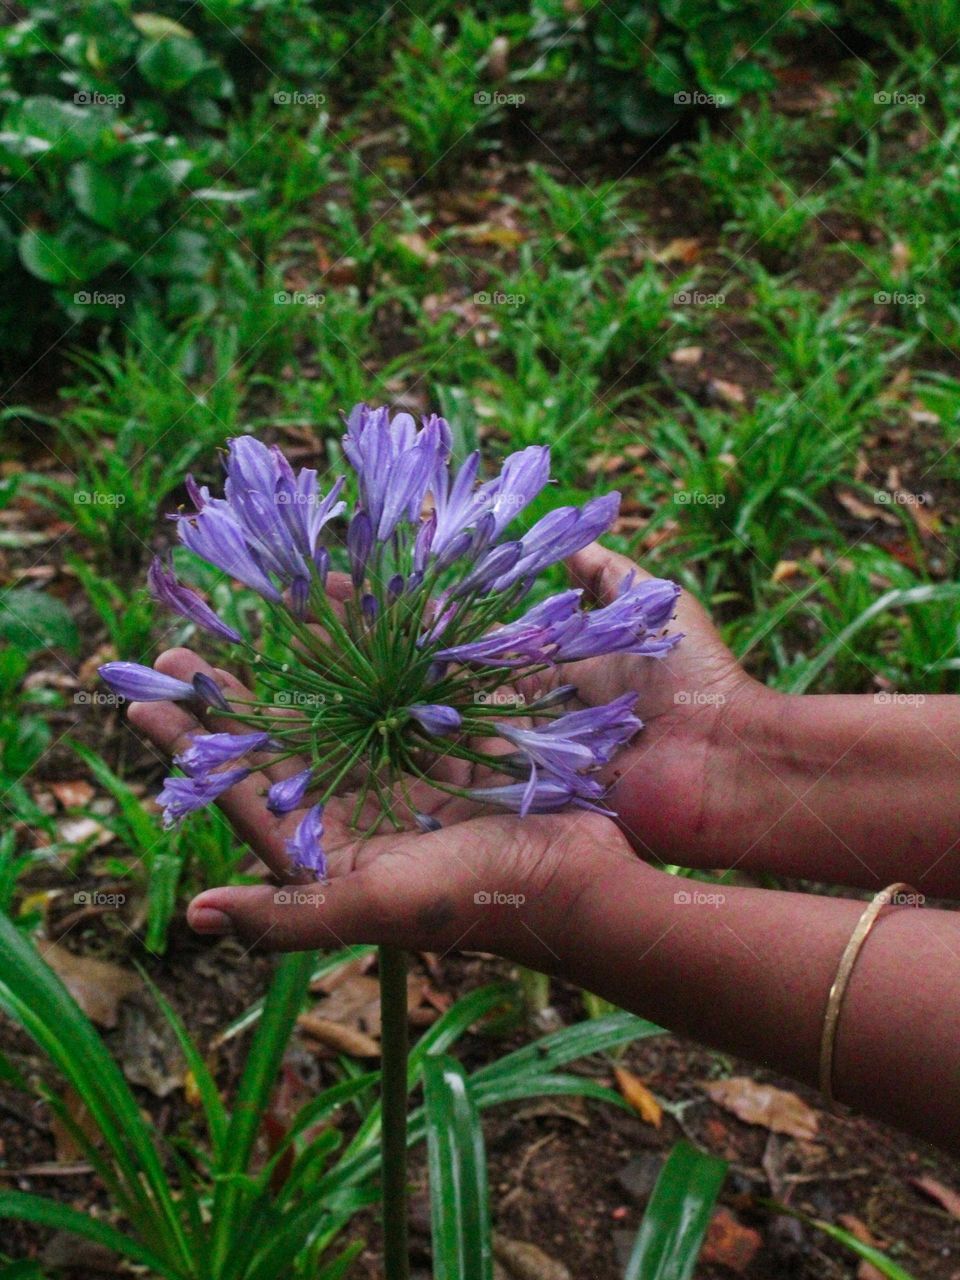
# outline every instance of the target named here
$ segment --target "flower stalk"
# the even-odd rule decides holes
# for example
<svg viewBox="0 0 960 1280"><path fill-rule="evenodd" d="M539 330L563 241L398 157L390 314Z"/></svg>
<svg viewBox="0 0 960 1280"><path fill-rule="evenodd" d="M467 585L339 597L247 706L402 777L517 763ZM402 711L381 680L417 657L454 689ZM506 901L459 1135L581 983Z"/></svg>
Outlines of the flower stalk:
<svg viewBox="0 0 960 1280"><path fill-rule="evenodd" d="M409 1280L409 1262L407 1196L407 1126L408 1036L407 965L405 953L397 947L381 946L379 950L379 967L381 1014L381 1089L382 1111L381 1149L381 1176L384 1241L384 1267L386 1280Z"/></svg>

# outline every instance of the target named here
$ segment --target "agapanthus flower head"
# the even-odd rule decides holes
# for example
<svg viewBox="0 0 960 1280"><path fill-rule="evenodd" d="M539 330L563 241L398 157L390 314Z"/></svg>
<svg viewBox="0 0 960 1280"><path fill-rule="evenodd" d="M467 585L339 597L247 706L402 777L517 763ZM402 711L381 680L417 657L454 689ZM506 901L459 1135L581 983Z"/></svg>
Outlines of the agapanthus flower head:
<svg viewBox="0 0 960 1280"><path fill-rule="evenodd" d="M525 528L519 517L549 483L549 449L533 445L509 456L496 477L481 481L479 453L452 463L452 435L446 421L432 414L418 426L411 415L359 404L349 415L342 450L353 473L326 484L315 469L295 470L280 450L248 435L229 440L223 498L186 477L192 509L176 514L178 537L185 549L260 596L269 646L225 621L162 560L148 574L153 596L219 642L240 647L257 680L252 696L238 697L205 674L183 682L133 663L107 663L100 672L115 691L136 700L191 699L216 718L216 732L195 734L175 762L186 775L168 778L159 796L168 824L179 820L250 777L250 756L264 754L288 771L266 791L266 807L279 818L301 813L286 846L294 866L325 876L323 807L346 785L358 792L353 809L362 836L385 823L431 831L440 823L411 802L410 780L526 815L576 806L604 811L600 770L641 727L632 693L602 706L564 707L576 698L576 687L562 680L562 664L619 653L664 658L681 638L667 629L680 591L674 582L628 575L611 604L590 610L578 590L566 590L523 606L543 571L598 538L616 519L620 495L610 493L551 511ZM467 789L441 781L432 766L440 754L483 766L506 781ZM521 677L537 677L538 693L528 701L503 689ZM489 739L500 737L505 750L490 754ZM331 566L346 569L349 579L332 576Z"/></svg>

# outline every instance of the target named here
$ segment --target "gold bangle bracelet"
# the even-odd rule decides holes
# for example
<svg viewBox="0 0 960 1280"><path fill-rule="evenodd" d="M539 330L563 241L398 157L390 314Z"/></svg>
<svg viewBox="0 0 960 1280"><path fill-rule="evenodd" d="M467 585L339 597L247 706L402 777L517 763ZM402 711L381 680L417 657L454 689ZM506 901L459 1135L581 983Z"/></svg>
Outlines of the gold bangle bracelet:
<svg viewBox="0 0 960 1280"><path fill-rule="evenodd" d="M883 909L890 905L908 905L894 901L897 894L912 894L921 902L920 895L906 882L897 882L878 892L863 911L841 957L835 978L828 996L821 1038L819 1064L819 1088L829 1103L834 1101L832 1084L836 1035L844 998L852 973L865 941Z"/></svg>

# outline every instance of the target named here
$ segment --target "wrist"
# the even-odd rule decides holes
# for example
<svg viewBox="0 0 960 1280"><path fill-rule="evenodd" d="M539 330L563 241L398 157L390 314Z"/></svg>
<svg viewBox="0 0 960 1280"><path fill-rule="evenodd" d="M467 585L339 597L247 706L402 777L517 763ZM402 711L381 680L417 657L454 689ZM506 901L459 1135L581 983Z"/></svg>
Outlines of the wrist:
<svg viewBox="0 0 960 1280"><path fill-rule="evenodd" d="M740 859L768 830L776 812L780 812L784 790L775 761L783 758L784 743L789 740L790 697L748 677L728 697L718 712L705 745L702 773L701 801L696 827L686 849L675 860L682 865L705 868L728 866Z"/></svg>

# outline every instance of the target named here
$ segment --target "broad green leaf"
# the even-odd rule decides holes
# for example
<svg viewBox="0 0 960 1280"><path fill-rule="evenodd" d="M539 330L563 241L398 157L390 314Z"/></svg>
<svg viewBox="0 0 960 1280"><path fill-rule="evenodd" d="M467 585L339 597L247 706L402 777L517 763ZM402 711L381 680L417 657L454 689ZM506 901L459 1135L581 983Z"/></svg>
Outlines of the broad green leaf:
<svg viewBox="0 0 960 1280"><path fill-rule="evenodd" d="M185 87L203 68L205 61L204 51L197 41L177 35L170 35L151 42L143 49L138 59L138 67L145 80L154 87L164 92L175 92Z"/></svg>
<svg viewBox="0 0 960 1280"><path fill-rule="evenodd" d="M713 1210L727 1172L727 1163L698 1149L686 1141L680 1141L672 1149L653 1189L625 1274L625 1280L687 1280L692 1275Z"/></svg>
<svg viewBox="0 0 960 1280"><path fill-rule="evenodd" d="M114 240L95 237L78 226L73 228L68 227L60 234L26 229L19 238L19 251L22 264L32 275L51 284L63 286L79 285L93 280L109 266L119 261L127 251L126 246Z"/></svg>
<svg viewBox="0 0 960 1280"><path fill-rule="evenodd" d="M479 1114L471 1096L469 1083L460 1063L449 1055L431 1055L425 1060L423 1070L427 1135L432 1227L433 1272L435 1280L492 1280L492 1254L485 1151Z"/></svg>
<svg viewBox="0 0 960 1280"><path fill-rule="evenodd" d="M141 265L150 275L180 279L198 279L206 273L210 264L210 255L207 237L200 233L186 228L178 227L166 233L143 260Z"/></svg>
<svg viewBox="0 0 960 1280"><path fill-rule="evenodd" d="M192 39L193 33L177 21L164 15L152 13L135 13L130 15L130 20L140 33L152 40L159 40L166 37L175 36L188 40Z"/></svg>
<svg viewBox="0 0 960 1280"><path fill-rule="evenodd" d="M77 627L66 605L55 597L27 588L14 588L0 594L0 641L6 641L29 653L48 648L61 648L75 655L79 652L79 635Z"/></svg>
<svg viewBox="0 0 960 1280"><path fill-rule="evenodd" d="M91 153L97 146L103 133L111 124L115 114L112 110L68 102L46 95L37 95L15 104L4 116L3 125L4 132L10 140L18 136L28 140L28 150L38 154L48 151L65 160L74 159Z"/></svg>

